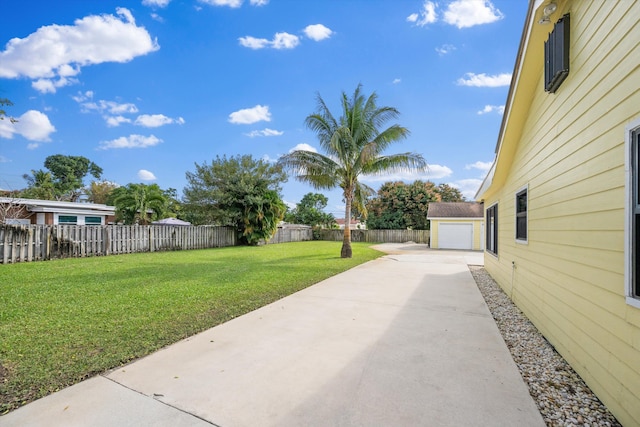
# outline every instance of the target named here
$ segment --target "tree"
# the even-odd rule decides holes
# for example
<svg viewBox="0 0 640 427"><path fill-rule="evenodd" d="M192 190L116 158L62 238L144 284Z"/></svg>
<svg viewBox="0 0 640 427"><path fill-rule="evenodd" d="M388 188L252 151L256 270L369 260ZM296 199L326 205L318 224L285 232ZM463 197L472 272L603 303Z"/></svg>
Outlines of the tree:
<svg viewBox="0 0 640 427"><path fill-rule="evenodd" d="M243 224L242 237L249 245L257 245L262 239L267 240L271 238L277 230L277 225L283 218L286 211L286 206L279 196L277 192L273 190L267 190L261 194L247 195L244 200Z"/></svg>
<svg viewBox="0 0 640 427"><path fill-rule="evenodd" d="M429 229L429 222L427 218L429 203L443 201L453 202L464 200L459 190L446 184L436 185L429 181L425 182L418 180L410 184L402 182L387 182L378 190L377 197L371 199L367 202L368 216L367 225L368 229L419 229L424 230Z"/></svg>
<svg viewBox="0 0 640 427"><path fill-rule="evenodd" d="M316 189L331 189L337 187L342 188L345 205L345 220L349 224L353 204L361 214L366 215L365 201L375 191L358 180L361 175L378 175L388 172L423 170L427 164L421 155L414 153L406 153L390 155L384 154L390 145L407 137L409 130L396 124L380 130L386 123L397 118L400 114L394 107L377 107L377 96L375 92L366 99L359 84L350 99L343 91L341 99L342 115L337 120L333 115L320 95L317 96L317 111L305 119L306 126L317 134L320 146L325 154L302 150L297 150L281 157L279 163L293 171L298 180L309 183ZM351 237L350 227L345 227L341 254L342 258L352 258Z"/></svg>
<svg viewBox="0 0 640 427"><path fill-rule="evenodd" d="M36 171L32 171L32 177L27 174L22 176L28 183L32 193L41 194L49 194L49 189L48 187L43 191L37 188L43 181L35 174L49 173L51 177L50 180L53 186L53 194L48 197L47 200L60 200L76 202L83 193L85 186L82 180L89 174L98 180L104 170L88 159L82 156L70 156L58 154L49 156L45 160L44 165L48 172L40 170ZM50 182L46 181L47 187Z"/></svg>
<svg viewBox="0 0 640 427"><path fill-rule="evenodd" d="M109 199L111 194L119 185L113 182L104 180L102 181L92 181L89 186L85 191L88 201L92 203L102 204L106 204Z"/></svg>
<svg viewBox="0 0 640 427"><path fill-rule="evenodd" d="M332 224L335 223L335 219L332 214L326 213L324 211L328 202L328 198L321 193L306 193L301 200L292 211L285 216L285 220L292 223L303 224L309 225L313 227L331 227Z"/></svg>
<svg viewBox="0 0 640 427"><path fill-rule="evenodd" d="M52 200L56 200L56 190L51 173L40 169L41 170L32 170L30 175L26 174L22 177L27 181L28 187L22 192L21 197L29 199Z"/></svg>
<svg viewBox="0 0 640 427"><path fill-rule="evenodd" d="M6 192L2 197L6 199L0 203L0 224L9 224L13 219L24 218L24 214L28 214L27 207L21 199L17 198L15 192Z"/></svg>
<svg viewBox="0 0 640 427"><path fill-rule="evenodd" d="M235 226L241 241L248 244L257 244L261 238L271 238L277 229L277 224L284 216L286 208L279 195L281 185L287 178L280 165L274 165L262 160L256 160L250 155L229 157L216 157L209 166L206 162L201 165L195 163L195 172L186 172L188 184L184 190L183 204L184 218L194 224L210 224Z"/></svg>
<svg viewBox="0 0 640 427"><path fill-rule="evenodd" d="M442 202L460 202L465 200L465 198L460 191L461 190L444 183L442 183L437 186L437 192L440 194Z"/></svg>
<svg viewBox="0 0 640 427"><path fill-rule="evenodd" d="M182 203L178 200L177 190L173 188L162 190L166 200L165 211L165 217L171 217L178 218L182 219L183 214Z"/></svg>
<svg viewBox="0 0 640 427"><path fill-rule="evenodd" d="M130 183L123 187L116 188L112 193L108 201L115 206L117 220L122 221L126 224L134 224L147 225L154 220L162 218L167 201L164 194L163 190L156 184L147 185L143 184Z"/></svg>
<svg viewBox="0 0 640 427"><path fill-rule="evenodd" d="M0 120L4 120L6 116L7 117L11 123L15 123L18 121L16 119L10 116L7 116L5 111L4 108L0 108ZM8 99L4 98L0 98L0 107L9 106L13 106L13 103Z"/></svg>

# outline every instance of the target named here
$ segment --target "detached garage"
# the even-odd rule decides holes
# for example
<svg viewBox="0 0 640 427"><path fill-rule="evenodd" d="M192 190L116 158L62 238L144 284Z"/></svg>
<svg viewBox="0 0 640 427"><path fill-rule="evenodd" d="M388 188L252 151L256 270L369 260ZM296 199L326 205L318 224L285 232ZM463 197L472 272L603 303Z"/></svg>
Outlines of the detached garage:
<svg viewBox="0 0 640 427"><path fill-rule="evenodd" d="M430 221L430 248L447 249L482 250L483 246L484 228L484 212L482 203L469 202L438 202L429 204L427 217Z"/></svg>

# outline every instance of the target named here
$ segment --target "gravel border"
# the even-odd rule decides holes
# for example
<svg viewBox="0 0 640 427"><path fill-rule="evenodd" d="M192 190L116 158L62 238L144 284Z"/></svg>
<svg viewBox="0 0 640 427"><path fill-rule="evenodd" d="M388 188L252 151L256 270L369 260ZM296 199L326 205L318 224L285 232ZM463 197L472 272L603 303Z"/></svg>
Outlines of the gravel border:
<svg viewBox="0 0 640 427"><path fill-rule="evenodd" d="M526 384L547 426L612 426L622 426L589 388L580 377L493 280L483 267L468 266Z"/></svg>

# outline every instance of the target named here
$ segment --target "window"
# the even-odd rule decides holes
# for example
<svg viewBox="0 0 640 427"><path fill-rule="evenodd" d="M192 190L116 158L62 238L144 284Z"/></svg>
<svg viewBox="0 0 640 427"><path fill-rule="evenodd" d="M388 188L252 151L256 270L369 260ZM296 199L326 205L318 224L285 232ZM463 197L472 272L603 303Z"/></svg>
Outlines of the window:
<svg viewBox="0 0 640 427"><path fill-rule="evenodd" d="M77 216L61 215L59 215L58 219L58 223L60 224L75 225L77 224Z"/></svg>
<svg viewBox="0 0 640 427"><path fill-rule="evenodd" d="M527 242L527 225L528 195L527 197L528 189L524 188L516 194L516 198L515 202L516 208L516 240L523 242Z"/></svg>
<svg viewBox="0 0 640 427"><path fill-rule="evenodd" d="M495 204L487 208L486 213L486 250L496 255L498 254L498 206L499 205Z"/></svg>
<svg viewBox="0 0 640 427"><path fill-rule="evenodd" d="M626 245L626 258L625 262L627 265L625 277L626 285L627 301L635 306L640 307L640 267L640 118L627 127L626 142L628 155L627 160L627 212L628 212L626 224L627 232L625 233Z"/></svg>
<svg viewBox="0 0 640 427"><path fill-rule="evenodd" d="M555 93L559 87L569 74L569 52L570 38L569 13L558 20L544 45L545 59L545 92Z"/></svg>
<svg viewBox="0 0 640 427"><path fill-rule="evenodd" d="M102 218L100 217L90 216L86 216L85 219L85 224L88 225L101 225L102 223Z"/></svg>

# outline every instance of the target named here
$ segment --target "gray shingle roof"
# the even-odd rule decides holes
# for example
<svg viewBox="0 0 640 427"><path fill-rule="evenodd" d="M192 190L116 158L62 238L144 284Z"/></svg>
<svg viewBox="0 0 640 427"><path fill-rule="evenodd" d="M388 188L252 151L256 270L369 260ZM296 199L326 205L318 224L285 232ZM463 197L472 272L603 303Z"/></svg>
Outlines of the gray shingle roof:
<svg viewBox="0 0 640 427"><path fill-rule="evenodd" d="M476 217L481 218L484 216L482 203L470 202L434 202L429 204L427 218L474 218Z"/></svg>

